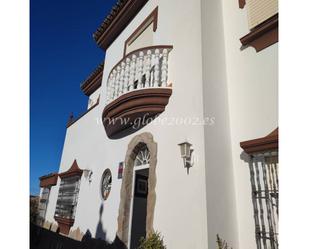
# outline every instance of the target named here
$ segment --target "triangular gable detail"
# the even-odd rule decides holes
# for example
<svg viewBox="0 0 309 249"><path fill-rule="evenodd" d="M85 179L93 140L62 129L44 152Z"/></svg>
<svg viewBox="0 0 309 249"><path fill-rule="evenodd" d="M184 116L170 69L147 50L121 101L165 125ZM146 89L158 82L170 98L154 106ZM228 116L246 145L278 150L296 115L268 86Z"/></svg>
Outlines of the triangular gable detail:
<svg viewBox="0 0 309 249"><path fill-rule="evenodd" d="M83 170L79 168L78 164L77 163L76 159L75 159L72 165L68 171L61 173L59 175L60 178L64 178L74 176L81 176L83 172Z"/></svg>

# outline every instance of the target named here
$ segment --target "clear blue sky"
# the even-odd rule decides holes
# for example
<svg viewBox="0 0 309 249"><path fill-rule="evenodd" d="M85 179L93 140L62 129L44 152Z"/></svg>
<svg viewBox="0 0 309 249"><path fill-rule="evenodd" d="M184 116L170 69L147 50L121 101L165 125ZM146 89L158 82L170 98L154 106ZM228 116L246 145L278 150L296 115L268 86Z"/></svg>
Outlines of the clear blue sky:
<svg viewBox="0 0 309 249"><path fill-rule="evenodd" d="M87 106L87 98L80 89L80 85L100 63L104 58L104 52L96 44L91 36L114 5L116 0L45 0L30 0L30 111L30 192L37 195L39 191L39 177L52 172L58 172L66 129L66 122L71 111L75 116L85 111Z"/></svg>

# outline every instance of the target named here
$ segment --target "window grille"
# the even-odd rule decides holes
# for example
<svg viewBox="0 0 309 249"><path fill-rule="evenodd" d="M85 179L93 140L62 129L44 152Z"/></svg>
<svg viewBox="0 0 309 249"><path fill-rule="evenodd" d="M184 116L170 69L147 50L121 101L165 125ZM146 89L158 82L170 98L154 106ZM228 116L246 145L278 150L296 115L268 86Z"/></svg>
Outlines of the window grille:
<svg viewBox="0 0 309 249"><path fill-rule="evenodd" d="M249 163L250 171L250 178L252 189L252 199L254 211L254 215L257 247L259 249L278 249L278 224L279 210L278 212L279 204L279 195L278 191L279 187L278 178L278 151L269 152L260 154L253 154Z"/></svg>
<svg viewBox="0 0 309 249"><path fill-rule="evenodd" d="M71 176L73 177L68 177L61 179L61 180L56 207L55 216L58 217L70 219L74 219L76 210L78 196L80 183L80 176Z"/></svg>

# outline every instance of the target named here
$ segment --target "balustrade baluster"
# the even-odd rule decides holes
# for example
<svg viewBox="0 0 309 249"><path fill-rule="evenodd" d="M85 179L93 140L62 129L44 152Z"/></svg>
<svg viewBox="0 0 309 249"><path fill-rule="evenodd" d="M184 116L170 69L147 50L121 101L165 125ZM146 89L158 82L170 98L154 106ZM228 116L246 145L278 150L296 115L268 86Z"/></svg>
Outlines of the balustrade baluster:
<svg viewBox="0 0 309 249"><path fill-rule="evenodd" d="M116 76L117 72L118 71L114 70L112 72L111 84L110 89L110 96L109 100L112 101L115 97L115 92Z"/></svg>
<svg viewBox="0 0 309 249"><path fill-rule="evenodd" d="M120 81L120 75L121 67L119 66L117 66L117 74L115 88L115 97L116 99L119 95Z"/></svg>
<svg viewBox="0 0 309 249"><path fill-rule="evenodd" d="M123 91L124 93L128 92L129 88L129 78L130 74L129 76L130 71L129 73L130 69L130 58L127 58L126 61L125 71L124 84L124 91Z"/></svg>
<svg viewBox="0 0 309 249"><path fill-rule="evenodd" d="M107 90L106 101L107 103L110 102L111 95L111 91L112 79L112 73L108 80L107 88L106 92Z"/></svg>
<svg viewBox="0 0 309 249"><path fill-rule="evenodd" d="M121 62L121 71L120 78L120 82L119 86L120 86L119 96L123 94L124 90L124 86L125 82L124 83L125 71L125 64L126 66L125 62Z"/></svg>
<svg viewBox="0 0 309 249"><path fill-rule="evenodd" d="M150 72L151 66L150 68L151 64L151 50L149 50L148 49L146 58L145 73L145 88L146 88L150 87Z"/></svg>
<svg viewBox="0 0 309 249"><path fill-rule="evenodd" d="M132 57L130 71L129 89L129 91L132 91L134 88L135 75L136 69L136 57L137 59L136 55L133 54Z"/></svg>
<svg viewBox="0 0 309 249"><path fill-rule="evenodd" d="M160 71L159 64L159 57L160 53L159 49L155 49L155 57L154 64L155 62L154 69L154 87L158 87L159 85L159 69Z"/></svg>
<svg viewBox="0 0 309 249"><path fill-rule="evenodd" d="M110 78L109 85L108 101L109 102L111 102L113 100L114 96L114 94L115 81L116 73L118 73L114 70L113 70Z"/></svg>
<svg viewBox="0 0 309 249"><path fill-rule="evenodd" d="M168 65L168 51L167 49L163 49L163 57L162 61L161 76L161 87L166 87L167 85L167 81Z"/></svg>
<svg viewBox="0 0 309 249"><path fill-rule="evenodd" d="M152 51L151 57L151 61L150 74L150 87L153 87L154 85L154 71L155 59L155 55Z"/></svg>
<svg viewBox="0 0 309 249"><path fill-rule="evenodd" d="M143 69L143 65L144 55L143 51L140 51L139 56L138 74L138 84L137 89L141 89L143 87L142 84Z"/></svg>
<svg viewBox="0 0 309 249"><path fill-rule="evenodd" d="M117 98L121 95L127 92L135 89L139 89L153 87L167 87L168 71L168 64L169 48L158 48L156 49L141 50L135 53L128 57L125 57L114 69L110 74L107 82L106 95L106 102L108 103Z"/></svg>

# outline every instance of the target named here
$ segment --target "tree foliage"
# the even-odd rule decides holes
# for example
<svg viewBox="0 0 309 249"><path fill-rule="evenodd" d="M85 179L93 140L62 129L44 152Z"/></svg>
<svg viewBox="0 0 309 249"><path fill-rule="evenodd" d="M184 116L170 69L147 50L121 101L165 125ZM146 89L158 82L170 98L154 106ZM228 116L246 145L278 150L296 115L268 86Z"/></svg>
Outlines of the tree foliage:
<svg viewBox="0 0 309 249"><path fill-rule="evenodd" d="M38 198L30 198L30 222L34 223L35 224L36 224L38 217Z"/></svg>

